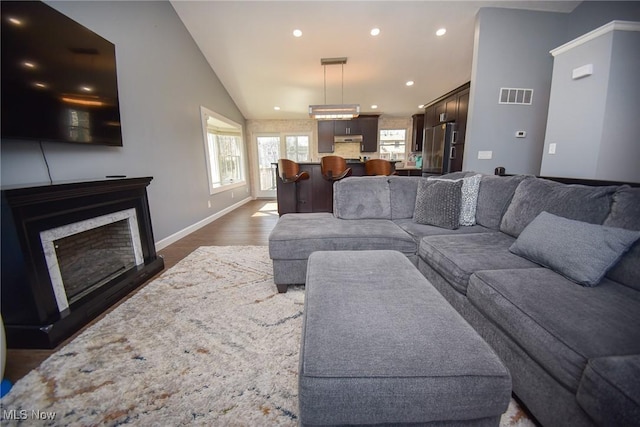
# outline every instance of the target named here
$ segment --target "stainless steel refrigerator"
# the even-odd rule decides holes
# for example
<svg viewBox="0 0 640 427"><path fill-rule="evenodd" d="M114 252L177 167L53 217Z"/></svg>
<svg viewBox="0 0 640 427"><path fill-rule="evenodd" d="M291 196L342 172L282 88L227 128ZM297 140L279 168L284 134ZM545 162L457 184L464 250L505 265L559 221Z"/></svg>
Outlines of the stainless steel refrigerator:
<svg viewBox="0 0 640 427"><path fill-rule="evenodd" d="M422 176L444 174L454 171L456 168L458 156L461 157L463 150L463 144L457 144L457 130L455 122L446 122L424 130L423 154L422 158L423 162L422 171Z"/></svg>

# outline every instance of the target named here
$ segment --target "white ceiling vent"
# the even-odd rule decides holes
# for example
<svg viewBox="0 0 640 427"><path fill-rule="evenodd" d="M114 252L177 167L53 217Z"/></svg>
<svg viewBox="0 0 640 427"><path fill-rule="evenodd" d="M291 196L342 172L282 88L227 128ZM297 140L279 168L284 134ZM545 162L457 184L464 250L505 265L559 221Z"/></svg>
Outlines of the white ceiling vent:
<svg viewBox="0 0 640 427"><path fill-rule="evenodd" d="M513 88L501 88L499 96L499 104L531 105L532 103L533 89Z"/></svg>

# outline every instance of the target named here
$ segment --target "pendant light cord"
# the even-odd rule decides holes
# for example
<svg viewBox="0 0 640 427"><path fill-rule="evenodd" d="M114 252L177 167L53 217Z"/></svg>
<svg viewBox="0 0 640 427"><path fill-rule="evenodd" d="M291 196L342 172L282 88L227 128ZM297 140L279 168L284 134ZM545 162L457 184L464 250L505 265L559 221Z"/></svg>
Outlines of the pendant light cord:
<svg viewBox="0 0 640 427"><path fill-rule="evenodd" d="M342 73L341 80L342 80L341 93L341 103L344 104L344 63L341 64Z"/></svg>
<svg viewBox="0 0 640 427"><path fill-rule="evenodd" d="M324 103L326 106L327 101L326 100L326 65L323 65L324 75Z"/></svg>

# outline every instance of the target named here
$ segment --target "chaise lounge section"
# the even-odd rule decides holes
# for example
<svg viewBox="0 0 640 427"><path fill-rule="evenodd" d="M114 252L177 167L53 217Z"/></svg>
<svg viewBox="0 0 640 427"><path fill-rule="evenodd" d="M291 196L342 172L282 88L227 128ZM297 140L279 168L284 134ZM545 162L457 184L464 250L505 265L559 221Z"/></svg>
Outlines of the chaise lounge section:
<svg viewBox="0 0 640 427"><path fill-rule="evenodd" d="M479 176L467 172L445 176L448 182L426 183L426 177L353 177L334 184L334 214L288 214L280 219L270 238L269 246L274 265L274 277L280 291L284 291L287 284L304 283L308 256L318 250L366 250L395 249L404 254L446 299L494 349L512 375L514 392L543 425L634 425L640 416L640 289L640 189L622 185L569 185L530 176ZM460 194L471 177L478 181L473 225L458 226L442 213L456 211L443 204L450 186ZM465 210L462 199L457 209Z"/></svg>

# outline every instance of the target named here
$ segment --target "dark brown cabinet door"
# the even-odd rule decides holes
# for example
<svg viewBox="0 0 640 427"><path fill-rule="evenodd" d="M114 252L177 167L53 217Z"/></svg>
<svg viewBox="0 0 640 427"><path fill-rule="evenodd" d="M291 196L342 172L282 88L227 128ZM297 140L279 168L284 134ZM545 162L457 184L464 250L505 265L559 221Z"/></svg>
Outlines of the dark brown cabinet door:
<svg viewBox="0 0 640 427"><path fill-rule="evenodd" d="M436 109L435 105L433 106L427 107L425 110L425 123L424 127L427 128L431 128L440 122L436 120Z"/></svg>
<svg viewBox="0 0 640 427"><path fill-rule="evenodd" d="M332 153L334 150L334 121L330 120L319 120L318 123L318 153Z"/></svg>
<svg viewBox="0 0 640 427"><path fill-rule="evenodd" d="M422 152L423 141L425 124L425 114L416 114L411 117L413 118L412 125L412 135L411 152Z"/></svg>
<svg viewBox="0 0 640 427"><path fill-rule="evenodd" d="M360 119L354 119L350 120L338 120L334 121L334 135L344 136L345 135L359 135L361 132L361 126Z"/></svg>
<svg viewBox="0 0 640 427"><path fill-rule="evenodd" d="M362 116L358 119L360 127L360 133L363 138L361 145L361 152L376 152L378 149L378 116Z"/></svg>
<svg viewBox="0 0 640 427"><path fill-rule="evenodd" d="M468 109L469 99L469 89L465 89L458 94L457 113L457 130L458 134L456 140L457 144L464 144L466 131Z"/></svg>

